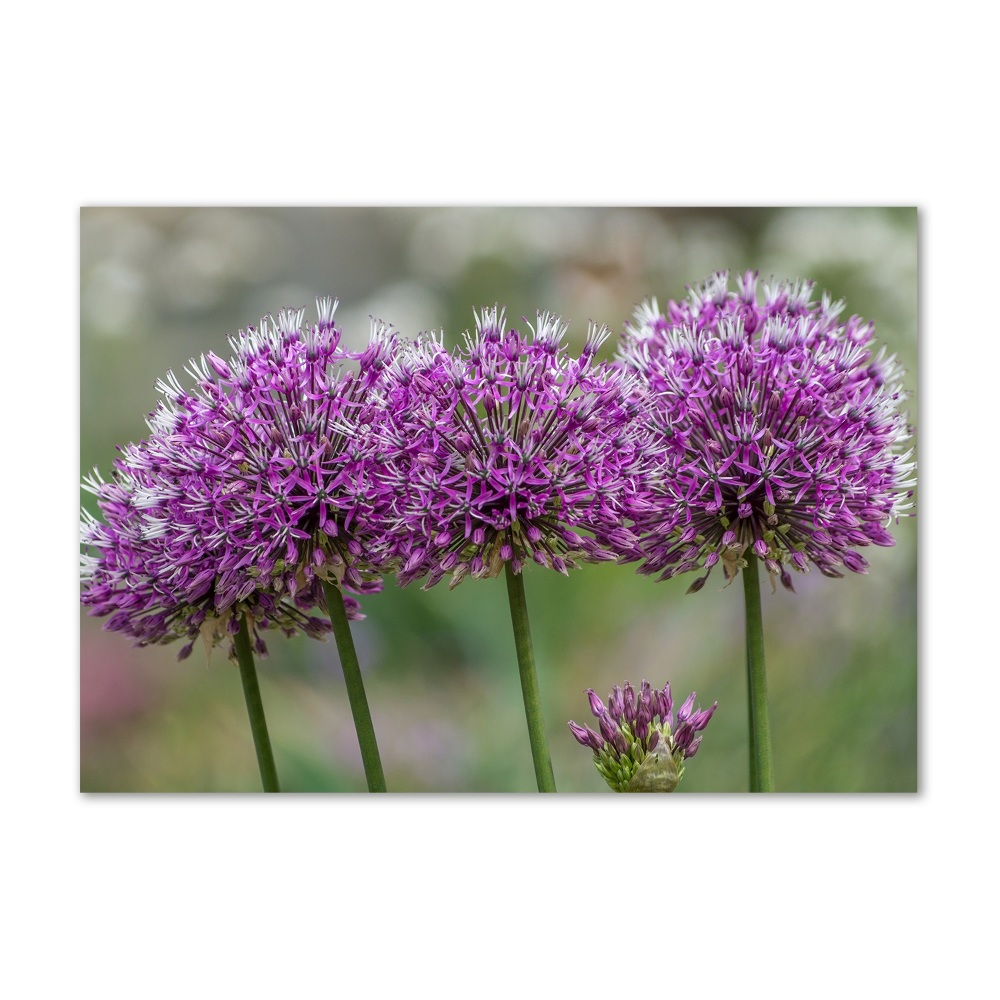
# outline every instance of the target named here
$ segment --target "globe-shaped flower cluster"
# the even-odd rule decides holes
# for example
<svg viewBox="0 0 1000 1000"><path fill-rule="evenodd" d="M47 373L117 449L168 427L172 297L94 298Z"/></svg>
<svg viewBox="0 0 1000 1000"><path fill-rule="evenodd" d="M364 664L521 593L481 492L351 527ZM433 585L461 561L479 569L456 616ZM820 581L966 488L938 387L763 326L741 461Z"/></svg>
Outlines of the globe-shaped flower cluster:
<svg viewBox="0 0 1000 1000"><path fill-rule="evenodd" d="M664 464L650 468L651 510L633 526L642 538L641 572L666 578L701 568L707 570L690 588L700 589L717 563L731 582L751 552L763 562L772 577L792 590L790 568L804 572L813 564L824 576L842 576L842 567L863 574L869 565L858 548L894 544L886 526L910 508L913 480L908 422L902 411L901 368L884 350L872 352L873 325L854 316L841 324L842 303L811 300L811 282L766 284L760 298L755 273L746 273L730 291L726 272L720 272L661 311L655 299L639 308L623 337L618 364L638 374L650 390L651 431Z"/></svg>
<svg viewBox="0 0 1000 1000"><path fill-rule="evenodd" d="M642 388L631 374L593 361L608 330L591 326L581 357L571 357L562 340L567 328L558 318L541 312L529 335L505 326L503 311L495 307L476 316L476 333L466 334L464 344L449 353L434 335L402 345L383 383L385 418L379 429L380 451L372 467L379 489L379 514L383 528L380 561L397 567L401 585L423 578L430 587L450 573L452 587L466 577L495 577L507 564L516 575L529 560L564 573L579 562L636 557L635 536L628 527L632 507L642 502L638 489L647 454L640 420Z"/></svg>
<svg viewBox="0 0 1000 1000"><path fill-rule="evenodd" d="M325 298L318 303L319 321L303 327L303 311L284 311L231 338L234 356L227 362L210 353L188 364L194 387L186 390L172 373L157 384L164 399L149 417L150 437L123 449L110 483L95 472L84 484L96 496L103 521L83 512L82 601L94 615L110 615L105 627L131 635L142 645L188 639L180 655L186 656L199 635L210 646L237 632L242 615L248 617L258 653L266 651L260 632L272 627L321 636L330 629L325 618L308 614L325 600L320 580L329 576L356 594L379 589L382 580L364 555L372 547L367 536L371 497L362 448L373 419L370 392L393 349L394 334L376 323L368 350L350 355L340 347L341 330L332 322L337 302ZM357 600L344 598L349 616L361 616Z"/></svg>

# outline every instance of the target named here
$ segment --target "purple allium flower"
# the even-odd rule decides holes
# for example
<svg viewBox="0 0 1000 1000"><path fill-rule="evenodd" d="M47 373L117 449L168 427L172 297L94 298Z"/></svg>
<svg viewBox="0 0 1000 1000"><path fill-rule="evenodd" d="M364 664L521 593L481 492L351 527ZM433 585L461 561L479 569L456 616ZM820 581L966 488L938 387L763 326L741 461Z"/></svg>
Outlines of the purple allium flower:
<svg viewBox="0 0 1000 1000"><path fill-rule="evenodd" d="M651 476L655 510L637 524L645 554L639 571L666 578L700 568L709 570L689 588L699 591L718 562L731 583L749 551L761 559L771 575L793 590L788 568L806 572L812 562L825 576L842 577L841 567L863 574L869 565L857 548L895 544L886 527L912 506L912 452L905 449L912 432L898 406L908 396L901 388L902 370L883 347L876 356L872 348L873 324L855 316L840 324L843 302L811 302L812 282L766 284L759 302L756 273L747 272L730 292L727 272L721 272L690 291L687 301L669 303L662 312L654 299L640 307L622 339L618 363L640 375L652 391L653 428L667 464Z"/></svg>
<svg viewBox="0 0 1000 1000"><path fill-rule="evenodd" d="M172 372L156 385L164 398L148 419L150 437L123 449L110 483L95 472L84 484L97 498L104 522L83 513L82 602L94 616L111 615L105 627L132 635L143 645L188 638L180 658L185 657L199 634L210 646L237 632L242 612L250 614L257 652L266 652L259 632L272 626L320 637L330 630L327 620L306 613L326 604L320 580L328 574L357 594L377 590L382 583L366 560L370 484L367 480L361 443L369 435L373 412L368 396L392 349L394 337L385 326L375 323L369 349L357 356L340 349L340 330L334 324L335 300L318 301L319 322L302 327L303 311L284 311L229 339L235 355L228 363L210 353L189 363L194 389L184 390ZM350 617L361 617L357 601L344 600Z"/></svg>
<svg viewBox="0 0 1000 1000"><path fill-rule="evenodd" d="M579 560L598 561L638 555L635 536L625 525L627 505L642 467L639 412L642 387L631 374L593 361L609 331L591 325L581 357L571 358L561 340L567 328L558 318L541 312L530 336L504 326L504 313L494 307L476 316L476 333L466 333L464 346L449 354L432 333L402 347L390 367L385 400L387 410L378 473L387 543L383 551L386 564L396 565L401 586L424 577L428 588L450 573L452 587L468 575L478 578L497 576L507 563L516 574L528 560L564 573Z"/></svg>
<svg viewBox="0 0 1000 1000"><path fill-rule="evenodd" d="M587 690L591 710L599 725L599 732L571 721L569 727L576 740L593 751L595 766L613 790L620 792L673 792L684 773L684 761L696 754L702 738L698 733L705 729L717 708L716 702L707 710L694 711L695 692L691 694L677 711L675 721L669 682L661 691L653 690L647 681L643 680L637 693L627 681L622 689L616 685L610 693L607 708L592 689Z"/></svg>

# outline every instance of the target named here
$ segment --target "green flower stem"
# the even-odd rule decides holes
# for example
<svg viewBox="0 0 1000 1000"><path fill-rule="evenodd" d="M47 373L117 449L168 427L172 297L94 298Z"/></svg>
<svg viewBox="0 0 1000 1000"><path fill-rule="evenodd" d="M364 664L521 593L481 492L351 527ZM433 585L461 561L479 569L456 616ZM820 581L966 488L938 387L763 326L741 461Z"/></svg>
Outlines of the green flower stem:
<svg viewBox="0 0 1000 1000"><path fill-rule="evenodd" d="M767 703L767 692L758 563L756 555L751 553L746 556L747 565L743 573L746 623L746 651L749 713L750 791L774 791L772 752Z"/></svg>
<svg viewBox="0 0 1000 1000"><path fill-rule="evenodd" d="M265 792L280 792L273 755L268 734L256 671L246 615L241 620L234 642L249 719L263 788Z"/></svg>
<svg viewBox="0 0 1000 1000"><path fill-rule="evenodd" d="M542 792L555 792L556 788L549 750L546 739L535 666L522 574L516 574L512 571L510 561L505 561L505 568L512 623L530 744L538 790Z"/></svg>
<svg viewBox="0 0 1000 1000"><path fill-rule="evenodd" d="M748 693L747 703L748 711L748 730L751 734L751 751L749 755L749 787L754 790L757 780L757 765L756 756L753 752L753 747L752 736L754 727L753 702ZM745 645L746 661L749 666L750 660L750 651L749 630L745 628Z"/></svg>
<svg viewBox="0 0 1000 1000"><path fill-rule="evenodd" d="M328 610L346 683L349 701L358 739L369 792L386 792L386 786L374 729L359 664L341 591L336 582L324 580L323 584L326 596Z"/></svg>

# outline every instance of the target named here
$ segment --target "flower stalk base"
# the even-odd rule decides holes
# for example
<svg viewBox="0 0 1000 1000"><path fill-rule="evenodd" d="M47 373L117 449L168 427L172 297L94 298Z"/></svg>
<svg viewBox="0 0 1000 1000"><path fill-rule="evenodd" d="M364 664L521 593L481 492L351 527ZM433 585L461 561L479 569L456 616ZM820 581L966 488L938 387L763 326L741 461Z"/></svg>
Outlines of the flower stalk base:
<svg viewBox="0 0 1000 1000"><path fill-rule="evenodd" d="M533 653L522 574L513 572L508 561L505 568L509 602L530 744L538 791L543 792L555 792L556 788L550 754L546 739Z"/></svg>
<svg viewBox="0 0 1000 1000"><path fill-rule="evenodd" d="M746 651L749 717L749 762L750 788L751 792L774 791L773 764L767 701L767 691L759 578L758 559L750 552L746 557L747 566L743 572L746 622Z"/></svg>
<svg viewBox="0 0 1000 1000"><path fill-rule="evenodd" d="M246 616L241 617L239 629L234 639L234 644L263 788L265 792L280 792L276 769L267 729Z"/></svg>
<svg viewBox="0 0 1000 1000"><path fill-rule="evenodd" d="M349 701L358 737L367 784L369 792L383 792L387 791L373 724L360 669L341 590L336 583L324 580L324 587L329 615L346 683Z"/></svg>

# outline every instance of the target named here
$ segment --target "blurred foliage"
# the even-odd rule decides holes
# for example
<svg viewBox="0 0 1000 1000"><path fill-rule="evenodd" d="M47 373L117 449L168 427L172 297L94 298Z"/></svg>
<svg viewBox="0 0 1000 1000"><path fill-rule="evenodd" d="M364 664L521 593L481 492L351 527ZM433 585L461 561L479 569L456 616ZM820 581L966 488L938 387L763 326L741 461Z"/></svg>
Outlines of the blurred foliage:
<svg viewBox="0 0 1000 1000"><path fill-rule="evenodd" d="M762 278L808 277L866 319L907 368L912 422L917 416L917 214L907 208L85 208L81 214L81 472L110 469L117 445L144 437L156 379L204 351L228 354L227 335L284 306L308 306L321 294L337 294L347 340L366 342L370 314L392 322L405 334L443 328L450 344L472 323L472 309L499 302L512 322L546 308L569 320L571 344L581 348L589 318L619 329L639 301L654 294L663 302L717 269L760 271ZM763 594L777 788L784 791L915 791L917 786L917 527L912 517L892 529L898 546L870 551L871 575L839 579L795 575L796 594ZM531 565L525 577L545 715L559 790L606 793L606 787L565 723L590 719L584 688L606 694L615 683L645 679L720 706L679 791L743 791L748 785L741 587L721 589L721 578L697 595L686 596L687 578L656 584L627 567L599 565L563 577ZM354 627L389 788L400 791L533 791L534 784L503 579L422 590L394 586L363 601L367 619ZM176 662L177 646L138 650L81 612L81 788L86 791L256 791L260 785L237 670L220 651ZM282 786L287 791L362 791L366 785L334 644L275 636L258 670Z"/></svg>

